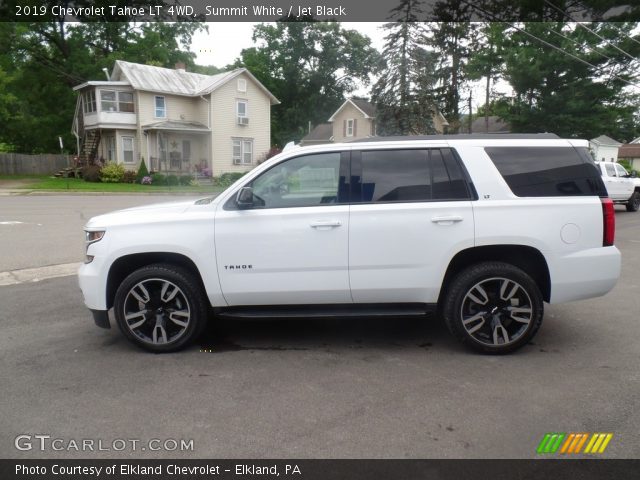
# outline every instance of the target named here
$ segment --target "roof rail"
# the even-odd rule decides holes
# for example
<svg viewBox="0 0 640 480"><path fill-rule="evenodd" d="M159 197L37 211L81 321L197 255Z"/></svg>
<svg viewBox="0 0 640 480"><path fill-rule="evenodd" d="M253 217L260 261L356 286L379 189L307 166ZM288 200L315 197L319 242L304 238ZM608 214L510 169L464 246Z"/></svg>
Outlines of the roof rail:
<svg viewBox="0 0 640 480"><path fill-rule="evenodd" d="M425 140L455 140L478 139L503 139L507 140L512 139L560 139L558 135L551 133L519 134L482 134L459 134L437 135L419 135L376 137L370 137L354 140L349 143L379 142L388 141L402 141Z"/></svg>

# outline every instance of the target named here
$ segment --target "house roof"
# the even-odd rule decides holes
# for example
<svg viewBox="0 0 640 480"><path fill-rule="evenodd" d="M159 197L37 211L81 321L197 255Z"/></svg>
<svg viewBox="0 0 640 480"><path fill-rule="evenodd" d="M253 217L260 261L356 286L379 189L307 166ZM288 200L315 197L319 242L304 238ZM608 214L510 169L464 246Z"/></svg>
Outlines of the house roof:
<svg viewBox="0 0 640 480"><path fill-rule="evenodd" d="M302 138L301 143L327 142L331 141L331 138L333 134L333 127L331 123L323 123L314 127L307 135Z"/></svg>
<svg viewBox="0 0 640 480"><path fill-rule="evenodd" d="M74 87L73 88L74 91L80 90L88 86L115 86L113 87L122 86L132 86L128 81L89 81Z"/></svg>
<svg viewBox="0 0 640 480"><path fill-rule="evenodd" d="M280 103L276 97L250 72L244 68L239 68L234 70L213 75L206 75L190 72L180 69L172 69L117 60L111 74L111 78L128 81L134 89L162 93L190 96L197 96L209 94L239 75L245 73L270 99L272 104Z"/></svg>
<svg viewBox="0 0 640 480"><path fill-rule="evenodd" d="M192 121L166 120L168 121L163 121L142 125L142 130L169 130L196 131L209 132L210 130L207 126L201 123Z"/></svg>
<svg viewBox="0 0 640 480"><path fill-rule="evenodd" d="M590 142L601 145L617 146L621 146L623 144L605 135L602 135L590 140Z"/></svg>
<svg viewBox="0 0 640 480"><path fill-rule="evenodd" d="M618 158L640 158L640 144L625 144L621 145L618 151Z"/></svg>
<svg viewBox="0 0 640 480"><path fill-rule="evenodd" d="M346 100L333 114L328 120L329 122L333 122L334 118L346 105L350 104L352 105L363 114L364 118L375 118L376 114L376 107L371 103L363 99L353 98Z"/></svg>
<svg viewBox="0 0 640 480"><path fill-rule="evenodd" d="M486 128L485 121L485 117L479 117L472 121L471 128L472 133L510 133L510 125L497 116L489 116L488 131ZM461 123L460 133L469 133L468 120L462 120Z"/></svg>

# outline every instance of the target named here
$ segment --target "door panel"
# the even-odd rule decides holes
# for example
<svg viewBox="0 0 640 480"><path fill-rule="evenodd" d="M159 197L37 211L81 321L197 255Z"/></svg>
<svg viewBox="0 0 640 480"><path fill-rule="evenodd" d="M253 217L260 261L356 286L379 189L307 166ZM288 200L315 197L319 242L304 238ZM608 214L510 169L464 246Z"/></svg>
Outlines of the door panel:
<svg viewBox="0 0 640 480"><path fill-rule="evenodd" d="M474 245L474 226L471 193L464 170L451 150L444 147L428 149L404 149L352 152L352 180L354 195L361 203L355 203L351 206L349 236L349 267L351 291L354 302L436 302L443 276L450 258L458 251Z"/></svg>
<svg viewBox="0 0 640 480"><path fill-rule="evenodd" d="M257 305L343 303L351 302L348 279L348 240L349 208L347 204L335 206L226 211L220 210L217 215L215 228L216 254L223 294L229 305Z"/></svg>
<svg viewBox="0 0 640 480"><path fill-rule="evenodd" d="M352 205L350 220L350 282L354 302L419 302L436 303L443 276L449 261L458 251L473 246L474 228L471 201L437 202Z"/></svg>
<svg viewBox="0 0 640 480"><path fill-rule="evenodd" d="M301 155L281 162L243 186L252 188L254 207L249 209L238 209L234 197L218 208L215 224L216 254L220 281L224 297L229 305L257 305L351 303L348 275L348 246L349 212L346 183L349 159L348 153L330 152L328 153Z"/></svg>

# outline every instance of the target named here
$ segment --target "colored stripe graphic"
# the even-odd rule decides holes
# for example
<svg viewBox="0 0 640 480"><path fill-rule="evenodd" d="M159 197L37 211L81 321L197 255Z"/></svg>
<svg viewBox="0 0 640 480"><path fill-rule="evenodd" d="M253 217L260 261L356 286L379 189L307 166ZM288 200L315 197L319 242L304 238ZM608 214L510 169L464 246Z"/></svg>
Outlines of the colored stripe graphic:
<svg viewBox="0 0 640 480"><path fill-rule="evenodd" d="M613 436L613 433L594 433L591 438L585 449L584 453L604 453L607 447Z"/></svg>
<svg viewBox="0 0 640 480"><path fill-rule="evenodd" d="M556 453L565 454L575 454L584 453L599 454L604 453L613 436L613 433L560 433L553 432L546 433L538 446L536 450L538 454L552 454Z"/></svg>
<svg viewBox="0 0 640 480"><path fill-rule="evenodd" d="M565 433L546 433L539 445L537 449L537 453L541 454L554 453L557 451L562 441L566 435Z"/></svg>

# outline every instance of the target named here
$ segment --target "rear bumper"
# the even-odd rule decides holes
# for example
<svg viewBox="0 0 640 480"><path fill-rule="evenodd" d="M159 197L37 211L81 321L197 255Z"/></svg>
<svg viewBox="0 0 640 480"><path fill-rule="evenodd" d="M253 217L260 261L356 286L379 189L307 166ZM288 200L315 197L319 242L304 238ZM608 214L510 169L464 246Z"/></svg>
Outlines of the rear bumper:
<svg viewBox="0 0 640 480"><path fill-rule="evenodd" d="M615 246L602 247L579 251L568 255L554 256L547 257L551 283L551 294L550 303L560 303L601 296L609 292L615 285L619 278L621 270L621 254Z"/></svg>

